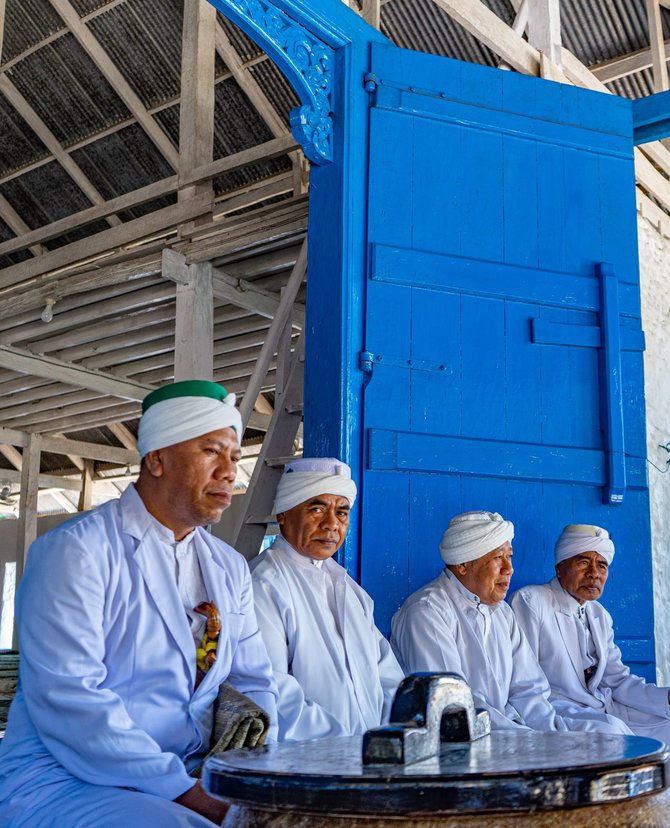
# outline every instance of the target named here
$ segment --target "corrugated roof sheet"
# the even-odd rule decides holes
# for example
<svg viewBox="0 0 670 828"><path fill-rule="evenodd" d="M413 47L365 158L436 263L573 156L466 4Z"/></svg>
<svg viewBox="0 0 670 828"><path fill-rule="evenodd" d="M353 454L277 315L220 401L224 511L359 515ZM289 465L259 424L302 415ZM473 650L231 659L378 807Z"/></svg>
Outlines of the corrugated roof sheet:
<svg viewBox="0 0 670 828"><path fill-rule="evenodd" d="M9 77L41 119L61 143L66 146L124 119L129 115L129 111L73 36L68 34L34 52L8 71Z"/></svg>
<svg viewBox="0 0 670 828"><path fill-rule="evenodd" d="M4 36L2 47L2 63L7 62L26 50L41 42L44 38L63 28L63 22L47 0L6 0Z"/></svg>
<svg viewBox="0 0 670 828"><path fill-rule="evenodd" d="M37 136L3 96L0 96L0 175L19 168L35 160L46 157L49 153Z"/></svg>
<svg viewBox="0 0 670 828"><path fill-rule="evenodd" d="M182 4L174 0L126 0L126 2L95 18L89 24L90 31L104 44L113 44L112 55L117 66L134 91L148 109L179 94L181 64Z"/></svg>

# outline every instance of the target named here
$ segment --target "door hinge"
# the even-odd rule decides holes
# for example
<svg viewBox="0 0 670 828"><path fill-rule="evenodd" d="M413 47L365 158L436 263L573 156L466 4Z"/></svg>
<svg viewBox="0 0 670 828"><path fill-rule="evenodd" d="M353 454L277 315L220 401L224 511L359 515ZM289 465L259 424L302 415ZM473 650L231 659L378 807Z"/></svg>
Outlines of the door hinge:
<svg viewBox="0 0 670 828"><path fill-rule="evenodd" d="M364 88L366 92L371 93L375 92L378 86L378 77L373 73L367 73L364 78Z"/></svg>
<svg viewBox="0 0 670 828"><path fill-rule="evenodd" d="M367 351L362 351L359 355L359 369L365 373L372 373L373 362L374 358L374 353Z"/></svg>

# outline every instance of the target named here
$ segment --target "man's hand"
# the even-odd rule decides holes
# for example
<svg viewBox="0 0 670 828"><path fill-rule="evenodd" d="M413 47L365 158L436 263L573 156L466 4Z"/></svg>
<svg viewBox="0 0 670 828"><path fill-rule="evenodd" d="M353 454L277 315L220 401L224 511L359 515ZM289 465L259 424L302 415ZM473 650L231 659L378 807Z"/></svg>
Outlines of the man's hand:
<svg viewBox="0 0 670 828"><path fill-rule="evenodd" d="M195 785L174 800L174 801L191 810L200 814L218 825L222 822L230 806L208 795L202 787L201 780L198 780Z"/></svg>

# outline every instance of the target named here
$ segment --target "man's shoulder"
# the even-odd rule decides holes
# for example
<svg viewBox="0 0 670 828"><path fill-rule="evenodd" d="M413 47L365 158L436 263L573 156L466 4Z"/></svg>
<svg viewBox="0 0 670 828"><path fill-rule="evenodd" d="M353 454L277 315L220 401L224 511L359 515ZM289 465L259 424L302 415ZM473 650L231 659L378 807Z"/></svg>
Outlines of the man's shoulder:
<svg viewBox="0 0 670 828"><path fill-rule="evenodd" d="M399 612L405 614L419 614L427 610L432 607L439 606L442 608L449 608L452 604L451 598L447 590L447 582L441 575L416 590L410 594L402 606Z"/></svg>
<svg viewBox="0 0 670 828"><path fill-rule="evenodd" d="M509 602L513 608L519 601L523 601L528 604L537 607L552 604L554 599L551 583L527 585L515 591L509 598Z"/></svg>
<svg viewBox="0 0 670 828"><path fill-rule="evenodd" d="M116 521L119 511L119 500L115 499L88 511L73 516L39 536L35 543L41 545L52 546L62 540L69 538L73 539L80 538L84 539L91 534L98 534L102 532L109 535L109 525Z"/></svg>

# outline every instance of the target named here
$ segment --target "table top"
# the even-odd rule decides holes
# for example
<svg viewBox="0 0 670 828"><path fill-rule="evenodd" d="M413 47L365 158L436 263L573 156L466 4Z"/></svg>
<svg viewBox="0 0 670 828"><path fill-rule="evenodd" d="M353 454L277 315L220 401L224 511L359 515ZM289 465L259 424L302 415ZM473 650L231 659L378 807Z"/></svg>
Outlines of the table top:
<svg viewBox="0 0 670 828"><path fill-rule="evenodd" d="M578 806L623 800L665 789L670 783L668 756L662 743L649 738L588 733L543 733L522 731L495 732L473 742L443 744L440 755L408 765L363 765L361 758L362 742L360 737L276 744L261 749L229 751L207 761L203 776L206 788L213 794L264 807L301 809L312 812L373 814L462 813L477 811L524 811Z"/></svg>

